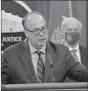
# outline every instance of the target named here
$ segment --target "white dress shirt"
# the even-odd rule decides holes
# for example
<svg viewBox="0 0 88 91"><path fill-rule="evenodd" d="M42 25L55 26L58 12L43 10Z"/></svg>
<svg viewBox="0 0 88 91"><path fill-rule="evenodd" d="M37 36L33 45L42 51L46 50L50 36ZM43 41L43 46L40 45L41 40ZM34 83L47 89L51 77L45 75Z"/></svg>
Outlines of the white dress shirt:
<svg viewBox="0 0 88 91"><path fill-rule="evenodd" d="M72 48L66 44L64 45L68 46L69 50L72 51L73 49L76 50L76 54L78 58L78 60L81 64L81 56L79 47L79 43L75 48Z"/></svg>
<svg viewBox="0 0 88 91"><path fill-rule="evenodd" d="M37 65L39 57L37 53L34 53L38 50L34 48L30 43L29 41L29 46L31 54L31 57L34 68L35 73L36 75L37 69ZM45 54L46 44L38 51L42 51L44 54L41 55L45 66Z"/></svg>

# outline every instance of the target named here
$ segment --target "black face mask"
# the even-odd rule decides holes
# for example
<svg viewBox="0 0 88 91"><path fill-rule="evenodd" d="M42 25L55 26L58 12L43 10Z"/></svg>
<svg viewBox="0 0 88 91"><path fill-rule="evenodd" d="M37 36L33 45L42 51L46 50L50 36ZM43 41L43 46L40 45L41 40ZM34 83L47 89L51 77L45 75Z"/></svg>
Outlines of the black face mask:
<svg viewBox="0 0 88 91"><path fill-rule="evenodd" d="M80 32L65 32L65 40L70 46L74 46L75 45L79 42L80 38Z"/></svg>

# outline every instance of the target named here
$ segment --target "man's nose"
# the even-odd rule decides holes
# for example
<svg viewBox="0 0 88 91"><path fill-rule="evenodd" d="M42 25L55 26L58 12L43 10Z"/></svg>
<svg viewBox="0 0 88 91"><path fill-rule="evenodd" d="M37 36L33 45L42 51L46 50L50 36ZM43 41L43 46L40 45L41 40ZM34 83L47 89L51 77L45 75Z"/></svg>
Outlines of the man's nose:
<svg viewBox="0 0 88 91"><path fill-rule="evenodd" d="M40 36L43 36L44 35L43 31L40 31Z"/></svg>

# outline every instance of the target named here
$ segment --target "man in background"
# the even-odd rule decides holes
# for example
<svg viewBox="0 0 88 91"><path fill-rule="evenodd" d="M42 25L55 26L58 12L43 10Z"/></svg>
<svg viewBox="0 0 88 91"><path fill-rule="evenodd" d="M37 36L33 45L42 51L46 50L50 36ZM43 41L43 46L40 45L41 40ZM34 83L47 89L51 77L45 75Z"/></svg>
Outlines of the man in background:
<svg viewBox="0 0 88 91"><path fill-rule="evenodd" d="M80 21L73 17L67 18L68 17L63 17L63 20L61 24L61 31L60 29L56 30L59 31L59 32L54 31L54 32L51 38L54 39L53 37L58 36L60 36L60 34L59 33L60 31L62 38L61 36L61 38L63 39L60 39L56 37L57 39L56 40L62 41L58 43L64 42L63 43L64 45L68 47L72 54L75 59L76 60L81 63L84 64L88 69L87 55L87 49L81 46L80 43L81 32L83 31L82 28L82 23ZM69 81L71 80L66 80Z"/></svg>
<svg viewBox="0 0 88 91"><path fill-rule="evenodd" d="M67 47L68 45L69 50L73 53L72 54L74 57L76 59L81 63L85 65L87 67L88 67L87 64L88 66L87 59L87 49L80 45L80 40L81 34L83 30L82 29L82 23L80 21L73 17L67 18L65 17L62 22L61 24L61 28L64 41L64 43Z"/></svg>
<svg viewBox="0 0 88 91"><path fill-rule="evenodd" d="M66 77L67 76L68 76L72 79L79 81L88 81L88 72L84 65L75 60L66 46L62 45L61 44L57 45L49 41L48 40L48 34L49 30L47 26L46 22L42 14L38 12L33 12L26 14L22 21L23 26L24 28L24 32L27 38L27 39L19 43L12 46L11 46L3 51L2 59L1 78L3 84L14 84L39 83L44 83L63 82Z"/></svg>

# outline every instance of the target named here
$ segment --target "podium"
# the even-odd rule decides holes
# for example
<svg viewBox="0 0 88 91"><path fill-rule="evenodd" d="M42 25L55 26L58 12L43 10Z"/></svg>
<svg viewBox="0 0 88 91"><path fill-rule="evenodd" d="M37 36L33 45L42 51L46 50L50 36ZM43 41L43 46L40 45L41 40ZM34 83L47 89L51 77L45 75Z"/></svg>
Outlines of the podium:
<svg viewBox="0 0 88 91"><path fill-rule="evenodd" d="M77 83L73 82L75 83L37 83L33 84L35 83L31 84L2 84L1 87L2 91L88 91L88 83L86 82L75 82Z"/></svg>

